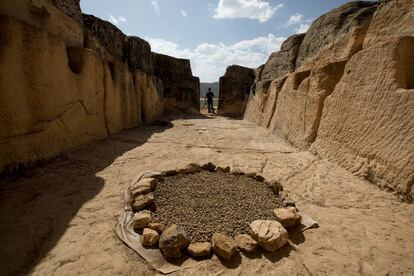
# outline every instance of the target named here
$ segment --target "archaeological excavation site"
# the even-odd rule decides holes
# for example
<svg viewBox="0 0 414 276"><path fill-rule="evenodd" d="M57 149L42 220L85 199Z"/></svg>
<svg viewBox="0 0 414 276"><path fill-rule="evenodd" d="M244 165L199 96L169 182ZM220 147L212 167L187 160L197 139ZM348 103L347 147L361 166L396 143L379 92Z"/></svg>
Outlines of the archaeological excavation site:
<svg viewBox="0 0 414 276"><path fill-rule="evenodd" d="M225 64L217 78L217 89L203 82L214 70L208 62L212 49L224 49L225 43L204 43L192 52L189 48L179 52L177 44L151 38L151 33L162 29L174 34L173 23L162 22L162 5L181 3L174 0L110 1L75 0L0 0L0 275L408 275L414 274L414 0L346 1L321 1L326 5L315 17L306 21L304 15L294 14L287 23L273 29L282 30L300 23L307 24L307 30L292 31L276 45L259 46L270 50L257 65L247 67L243 56L238 63L230 63L229 52L242 55L244 47L263 40L242 41L227 47L225 54L217 55L217 64ZM269 7L271 13L258 18L255 27L233 26L232 32L257 30L271 24L270 18L289 11L295 1L241 0L207 0L212 21L224 30L231 20L248 25L254 20L254 7ZM110 15L110 19L84 11L84 3L95 3L97 12L111 1L113 6L147 4L154 9L154 19L136 31L121 29L135 19ZM196 28L191 12L178 8L177 12L189 28ZM151 16L149 9L136 9L127 6L136 17ZM241 5L233 15L227 14L235 5ZM249 49L248 57L262 57ZM172 56L162 50L172 46ZM204 4L196 2L200 15Z"/></svg>

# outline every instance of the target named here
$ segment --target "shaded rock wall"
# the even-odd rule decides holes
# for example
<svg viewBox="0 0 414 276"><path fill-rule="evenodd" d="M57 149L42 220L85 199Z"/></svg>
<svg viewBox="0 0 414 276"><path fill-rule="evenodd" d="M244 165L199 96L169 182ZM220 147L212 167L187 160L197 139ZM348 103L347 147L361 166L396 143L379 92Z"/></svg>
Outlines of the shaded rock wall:
<svg viewBox="0 0 414 276"><path fill-rule="evenodd" d="M165 102L165 107L167 111L185 111L191 113L198 113L200 108L200 83L199 78L193 77L191 68L190 61L186 59L179 59L160 54L154 53L153 56L155 67L155 75L161 79L164 85L163 94Z"/></svg>
<svg viewBox="0 0 414 276"><path fill-rule="evenodd" d="M80 14L79 1L41 0L0 1L0 171L7 169L13 170L22 165L29 165L35 162L53 157L83 144L102 139L109 135L141 124L153 120L164 112L163 85L162 79L154 75L154 59L149 44L140 38L126 36L111 24L91 16ZM189 64L185 64L183 71L193 76L188 70ZM176 78L173 73L172 79L183 79L182 75Z"/></svg>
<svg viewBox="0 0 414 276"><path fill-rule="evenodd" d="M220 115L232 117L239 117L243 115L245 111L250 91L250 89L254 82L255 74L253 69L235 65L234 65L227 68L224 76L220 78L219 84L220 88L220 91L218 103L218 114Z"/></svg>
<svg viewBox="0 0 414 276"><path fill-rule="evenodd" d="M379 6L375 3L359 2L348 3L317 19L312 25L299 45L294 69L286 70L287 66L278 68L269 79L263 75L264 69L271 64L286 64L286 58L282 57L283 50L272 55L268 62L256 70L256 79L249 99L244 118L268 128L298 147L310 150L336 162L355 173L380 186L397 192L407 199L413 198L414 166L414 92L414 43L414 2L410 0L382 1Z"/></svg>

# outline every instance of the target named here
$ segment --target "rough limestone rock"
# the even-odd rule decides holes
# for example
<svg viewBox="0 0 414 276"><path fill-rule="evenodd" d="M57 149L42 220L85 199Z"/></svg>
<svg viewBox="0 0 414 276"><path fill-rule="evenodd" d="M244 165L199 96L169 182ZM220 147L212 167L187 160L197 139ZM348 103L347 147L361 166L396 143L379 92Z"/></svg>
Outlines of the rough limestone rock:
<svg viewBox="0 0 414 276"><path fill-rule="evenodd" d="M131 190L132 194L134 194L134 190L136 189L143 188L148 188L152 191L155 189L158 183L158 180L155 178L149 177L151 178L142 178L138 181L137 181L132 185Z"/></svg>
<svg viewBox="0 0 414 276"><path fill-rule="evenodd" d="M274 210L277 220L281 223L283 227L288 228L294 227L300 224L301 218L301 217L299 213L298 214L295 208L289 207L291 208L278 208Z"/></svg>
<svg viewBox="0 0 414 276"><path fill-rule="evenodd" d="M83 18L84 28L96 38L99 42L101 46L105 49L106 53L105 57L109 60L115 60L121 62L126 62L126 56L125 54L128 42L127 36L122 33L119 29L109 22L100 19L96 17L91 15L83 14Z"/></svg>
<svg viewBox="0 0 414 276"><path fill-rule="evenodd" d="M243 115L246 108L247 103L251 87L253 85L255 77L253 69L235 65L234 65L227 68L224 76L220 78L220 91L218 105L218 114L220 115L234 117L239 117Z"/></svg>
<svg viewBox="0 0 414 276"><path fill-rule="evenodd" d="M79 18L78 1L54 1L21 1L18 6L14 1L0 1L0 34L2 38L0 45L1 65L0 96L2 100L0 104L0 149L3 154L0 158L0 172L6 169L13 170L22 165L30 165L40 160L45 160L88 143L105 138L107 135L138 126L144 121L150 121L164 112L162 81L154 76L140 70L138 65L131 70L134 64L153 62L148 43L141 41L131 48L130 55L127 46L137 39L129 39L109 23L85 15L85 31L74 19ZM140 52L139 47L146 49Z"/></svg>
<svg viewBox="0 0 414 276"><path fill-rule="evenodd" d="M166 227L165 225L161 223L151 222L150 222L147 227L153 230L154 230L159 234L160 234L165 231Z"/></svg>
<svg viewBox="0 0 414 276"><path fill-rule="evenodd" d="M269 100L269 105L276 101L269 93L270 88L273 80L281 78L295 70L296 66L296 60L300 46L306 34L300 34L289 37L282 45L280 51L272 53L267 62L255 70L255 82L251 89L251 93L244 117L245 118L260 125L267 127L268 125L269 118L263 118Z"/></svg>
<svg viewBox="0 0 414 276"><path fill-rule="evenodd" d="M413 25L412 23L414 19L413 0L400 0L396 1L382 0L375 14L369 27L368 32L364 41L364 48L367 48L376 44L387 41L396 37L413 36Z"/></svg>
<svg viewBox="0 0 414 276"><path fill-rule="evenodd" d="M414 96L412 92L414 88L414 57L413 53L414 41L413 37L397 37L384 43L380 43L365 49L356 55L347 63L344 76L338 84L330 97L326 100L316 141L313 147L316 152L322 156L334 160L344 167L378 185L382 187L392 189L407 196L411 191L414 180L414 133L406 130L414 129L413 111L414 105ZM406 26L412 29L414 34L413 27ZM395 64L390 68L389 64Z"/></svg>
<svg viewBox="0 0 414 276"><path fill-rule="evenodd" d="M159 247L163 255L167 258L180 258L182 254L182 250L188 248L189 242L187 236L185 232L181 227L176 225L172 225L165 230L161 235L159 241Z"/></svg>
<svg viewBox="0 0 414 276"><path fill-rule="evenodd" d="M153 54L153 57L155 65L155 75L161 79L162 79L164 87L163 90L163 98L164 96L167 111L185 111L191 113L198 113L200 106L200 85L199 78L193 76L191 68L190 61L186 59L179 59L160 54Z"/></svg>
<svg viewBox="0 0 414 276"><path fill-rule="evenodd" d="M246 234L240 234L235 237L235 240L240 251L247 253L252 253L256 252L258 243L250 236Z"/></svg>
<svg viewBox="0 0 414 276"><path fill-rule="evenodd" d="M140 239L141 243L144 247L149 247L153 246L157 243L159 239L159 235L157 232L157 231L147 228L146 227L143 231L143 232Z"/></svg>
<svg viewBox="0 0 414 276"><path fill-rule="evenodd" d="M191 164L187 164L185 167L178 170L178 174L187 174L197 172L201 170L201 168L199 164L193 163L189 163Z"/></svg>
<svg viewBox="0 0 414 276"><path fill-rule="evenodd" d="M260 246L262 248L270 252L274 252L281 247L287 243L288 237L288 233L284 227L280 223L276 221L264 220L256 220L249 225L253 233L253 236Z"/></svg>
<svg viewBox="0 0 414 276"><path fill-rule="evenodd" d="M80 7L80 0L53 0L54 5L60 10L75 21L78 25L83 25L83 21L82 14Z"/></svg>
<svg viewBox="0 0 414 276"><path fill-rule="evenodd" d="M236 253L237 247L237 243L231 238L223 234L219 233L215 233L212 237L212 248L214 253L219 257L223 259L228 260Z"/></svg>
<svg viewBox="0 0 414 276"><path fill-rule="evenodd" d="M153 58L150 45L147 41L135 36L129 36L125 52L126 57L130 70L139 70L146 73L151 75L154 73L154 69Z"/></svg>
<svg viewBox="0 0 414 276"><path fill-rule="evenodd" d="M346 58L358 51L363 40L367 29L368 28L373 14L377 7L377 3L373 2L355 1L343 5L323 15L313 22L311 26L308 30L299 50L296 62L296 68L298 68L306 61L317 55L322 51L331 48L325 55L325 59L328 56L338 60Z"/></svg>
<svg viewBox="0 0 414 276"><path fill-rule="evenodd" d="M283 187L281 183L280 182L276 180L271 180L273 181L267 181L265 182L267 187L276 195L280 195L278 194L283 191Z"/></svg>
<svg viewBox="0 0 414 276"><path fill-rule="evenodd" d="M204 242L200 243L193 243L188 246L187 251L192 257L206 257L210 255L211 253L211 243L209 242Z"/></svg>
<svg viewBox="0 0 414 276"><path fill-rule="evenodd" d="M147 210L145 210L134 214L133 223L134 230L135 229L141 229L147 227L150 222L152 221L151 212Z"/></svg>
<svg viewBox="0 0 414 276"><path fill-rule="evenodd" d="M135 211L139 211L150 205L154 202L154 197L152 193L148 193L150 194L145 194L139 195L135 198L133 203L132 206L134 210Z"/></svg>

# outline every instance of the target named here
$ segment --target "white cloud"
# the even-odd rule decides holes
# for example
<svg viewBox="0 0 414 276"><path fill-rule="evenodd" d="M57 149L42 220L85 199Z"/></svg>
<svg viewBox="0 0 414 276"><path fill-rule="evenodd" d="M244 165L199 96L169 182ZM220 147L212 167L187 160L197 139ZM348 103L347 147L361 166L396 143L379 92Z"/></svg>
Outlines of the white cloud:
<svg viewBox="0 0 414 276"><path fill-rule="evenodd" d="M297 28L295 28L295 32L298 34L307 32L308 28L309 30L310 24L299 24L301 25Z"/></svg>
<svg viewBox="0 0 414 276"><path fill-rule="evenodd" d="M151 0L151 4L153 7L158 17L162 16L161 15L161 11L160 9L158 0Z"/></svg>
<svg viewBox="0 0 414 276"><path fill-rule="evenodd" d="M287 25L289 26L298 24L302 22L304 18L305 17L301 14L297 13L291 16L286 24Z"/></svg>
<svg viewBox="0 0 414 276"><path fill-rule="evenodd" d="M121 16L115 17L111 14L110 16L109 14L109 22L110 22L116 26L117 26L121 23L125 23L127 21L125 17Z"/></svg>
<svg viewBox="0 0 414 276"><path fill-rule="evenodd" d="M283 4L279 4L273 7L269 2L262 0L219 0L218 6L215 10L214 18L219 19L223 19L246 18L258 20L261 22L265 22L272 18L277 10L283 7Z"/></svg>
<svg viewBox="0 0 414 276"><path fill-rule="evenodd" d="M187 13L185 10L181 9L180 12L182 16L183 17L187 17L188 14Z"/></svg>
<svg viewBox="0 0 414 276"><path fill-rule="evenodd" d="M200 77L203 82L211 82L218 81L219 77L223 75L228 65L236 64L254 68L264 63L272 52L279 50L281 45L285 39L284 37L277 37L272 34L268 34L267 36L259 37L249 40L243 40L231 45L226 45L222 43L203 43L199 45L194 49L180 49L179 44L161 39L155 39L147 38L153 51L177 57L190 59L192 64L193 74Z"/></svg>

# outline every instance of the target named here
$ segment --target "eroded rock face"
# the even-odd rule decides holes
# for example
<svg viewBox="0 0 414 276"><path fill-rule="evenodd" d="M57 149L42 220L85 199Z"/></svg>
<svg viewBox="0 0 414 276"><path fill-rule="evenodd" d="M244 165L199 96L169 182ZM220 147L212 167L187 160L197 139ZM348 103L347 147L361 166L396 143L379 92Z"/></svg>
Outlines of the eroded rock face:
<svg viewBox="0 0 414 276"><path fill-rule="evenodd" d="M253 85L255 77L253 69L235 65L228 67L224 76L220 78L220 92L218 106L218 113L223 116L240 117L245 111L251 87Z"/></svg>
<svg viewBox="0 0 414 276"><path fill-rule="evenodd" d="M296 59L298 55L299 48L306 34L299 34L289 37L282 45L280 51L274 52L263 66L258 67L255 71L255 82L251 89L251 92L244 118L263 126L267 127L269 123L269 115L265 116L263 115L274 111L273 105L276 101L276 91L269 91L272 85L272 81L276 79L285 80L287 74L292 73L296 68Z"/></svg>
<svg viewBox="0 0 414 276"><path fill-rule="evenodd" d="M54 5L68 16L74 20L77 24L81 25L83 24L82 13L80 7L80 0L53 0Z"/></svg>
<svg viewBox="0 0 414 276"><path fill-rule="evenodd" d="M331 47L333 50L332 55L337 59L347 58L351 52L352 54L359 50L357 45L353 45L353 40L363 39L367 28L376 9L377 5L375 2L355 1L343 5L318 18L311 26L307 32L299 50L296 62L296 68L300 67L307 60L319 54L323 49Z"/></svg>
<svg viewBox="0 0 414 276"><path fill-rule="evenodd" d="M29 165L40 160L45 160L84 144L104 138L108 135L152 121L164 112L163 81L154 75L154 60L149 43L137 37L128 37L110 23L89 15L82 15L79 6L79 0L18 1L5 0L0 2L0 54L1 58L0 71L2 75L0 82L0 137L1 143L0 172L7 168L12 171L20 165ZM172 76L173 81L183 80L179 72L190 72L188 79L193 80L192 85L198 88L198 80L191 75L190 64L179 63L174 69ZM198 109L198 102L191 102L194 111Z"/></svg>
<svg viewBox="0 0 414 276"><path fill-rule="evenodd" d="M250 97L245 118L270 129L297 147L311 150L338 163L355 173L382 187L398 191L410 200L413 183L414 160L409 149L414 148L413 136L405 130L412 128L413 116L409 111L413 109L411 94L402 91L410 91L413 87L412 37L414 33L413 24L414 16L412 0L401 1L381 1L380 5L372 2L354 2L348 3L318 18L311 26L299 48L295 71L284 77L276 78L255 90L262 92ZM256 83L262 81L265 65L256 70Z"/></svg>
<svg viewBox="0 0 414 276"><path fill-rule="evenodd" d="M161 79L162 79L164 87L162 92L166 102L166 109L173 112L180 111L185 111L191 113L198 113L200 106L200 83L198 78L193 76L191 68L190 61L185 59L179 59L164 55L154 53L153 57L155 65L155 75Z"/></svg>

